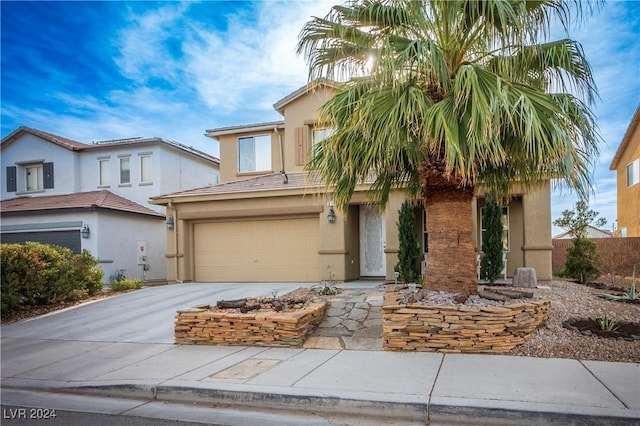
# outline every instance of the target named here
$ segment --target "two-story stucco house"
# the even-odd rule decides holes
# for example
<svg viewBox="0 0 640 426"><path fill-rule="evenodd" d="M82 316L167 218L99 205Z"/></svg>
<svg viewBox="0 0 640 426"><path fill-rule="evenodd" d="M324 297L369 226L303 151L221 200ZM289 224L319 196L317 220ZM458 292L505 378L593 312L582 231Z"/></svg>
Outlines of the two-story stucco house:
<svg viewBox="0 0 640 426"><path fill-rule="evenodd" d="M87 144L27 127L20 127L2 140L0 147L2 174L0 213L2 242L15 242L36 241L68 247L77 252L87 248L100 262L106 280L118 270L125 270L125 276L148 280L166 280L166 228L174 225L165 222L164 207L147 203L150 197L163 193L216 184L219 180L219 159L178 143L157 138L138 138Z"/></svg>
<svg viewBox="0 0 640 426"><path fill-rule="evenodd" d="M616 171L617 179L617 218L618 230L621 237L640 237L640 119L640 105L636 110L627 130L610 165L610 170Z"/></svg>
<svg viewBox="0 0 640 426"><path fill-rule="evenodd" d="M398 212L406 196L401 190L394 191L384 212L368 201L364 184L356 190L346 215L334 209L331 194L308 178L304 170L312 145L332 131L317 121L317 110L332 94L332 84L321 83L301 88L275 103L274 107L284 118L280 121L207 130L206 135L220 142L220 185L173 193L151 199L152 203L167 207L167 214L176 224L167 237L168 281L225 281L229 282L350 280L371 277L392 279L399 245L397 231ZM550 196L548 187L537 192L516 194L509 205L504 208L504 241L507 254L507 272L510 277L518 266L535 266L539 280L551 280L551 235ZM427 250L426 218L422 207L415 210L423 251ZM482 198L478 197L474 202L477 213L474 225L476 244L480 247Z"/></svg>

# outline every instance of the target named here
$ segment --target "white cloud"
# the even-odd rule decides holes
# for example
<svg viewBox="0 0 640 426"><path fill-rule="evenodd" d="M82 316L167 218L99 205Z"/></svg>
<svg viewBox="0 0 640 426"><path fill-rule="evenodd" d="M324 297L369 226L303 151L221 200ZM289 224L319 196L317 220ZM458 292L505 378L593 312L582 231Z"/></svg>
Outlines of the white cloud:
<svg viewBox="0 0 640 426"><path fill-rule="evenodd" d="M213 108L220 108L228 111L258 109L271 111L274 102L306 83L307 71L304 59L295 53L298 35L303 25L314 14L324 16L334 2L260 2L255 20L248 22L240 16L230 18L227 32L223 34L211 32L201 27L195 29L194 34L185 41L184 47L187 58L186 69L203 101Z"/></svg>

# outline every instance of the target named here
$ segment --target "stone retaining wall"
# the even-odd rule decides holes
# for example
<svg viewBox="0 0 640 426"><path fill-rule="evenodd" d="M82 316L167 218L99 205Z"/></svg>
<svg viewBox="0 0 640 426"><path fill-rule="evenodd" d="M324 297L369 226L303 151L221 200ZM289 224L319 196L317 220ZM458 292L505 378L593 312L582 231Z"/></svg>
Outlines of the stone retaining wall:
<svg viewBox="0 0 640 426"><path fill-rule="evenodd" d="M547 300L532 301L525 303L516 303L499 307L438 306L422 305L402 305L403 295L397 292L386 292L382 309L383 325L383 346L385 350L396 351L418 351L456 353L506 353L515 347L523 343L548 319L551 303Z"/></svg>
<svg viewBox="0 0 640 426"><path fill-rule="evenodd" d="M312 329L314 325L321 321L326 310L326 301L311 303L299 309L277 312L273 311L263 312L234 313L209 310L209 305L205 305L177 311L175 322L175 342L179 344L210 344L289 347L302 345L307 335Z"/></svg>

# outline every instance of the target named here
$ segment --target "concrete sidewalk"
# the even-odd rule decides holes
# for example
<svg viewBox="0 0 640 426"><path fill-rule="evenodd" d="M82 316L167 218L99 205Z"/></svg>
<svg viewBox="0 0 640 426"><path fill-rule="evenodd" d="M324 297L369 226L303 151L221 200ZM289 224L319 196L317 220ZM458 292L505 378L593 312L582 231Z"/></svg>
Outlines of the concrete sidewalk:
<svg viewBox="0 0 640 426"><path fill-rule="evenodd" d="M471 355L342 350L264 348L218 346L180 346L162 343L134 343L48 340L3 337L1 373L3 393L18 389L77 393L154 401L188 402L253 411L283 410L299 415L314 413L325 418L336 416L359 418L358 424L383 424L583 424L640 424L640 364L601 362L488 355Z"/></svg>

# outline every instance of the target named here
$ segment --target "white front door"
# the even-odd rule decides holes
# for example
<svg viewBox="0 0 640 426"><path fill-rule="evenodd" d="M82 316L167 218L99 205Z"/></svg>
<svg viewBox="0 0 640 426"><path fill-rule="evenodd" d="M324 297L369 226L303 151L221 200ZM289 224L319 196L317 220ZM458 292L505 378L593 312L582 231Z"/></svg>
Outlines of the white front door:
<svg viewBox="0 0 640 426"><path fill-rule="evenodd" d="M385 236L385 227L384 216L377 205L361 205L359 210L360 232L360 276L374 276L386 276L386 260L384 251L386 243Z"/></svg>

